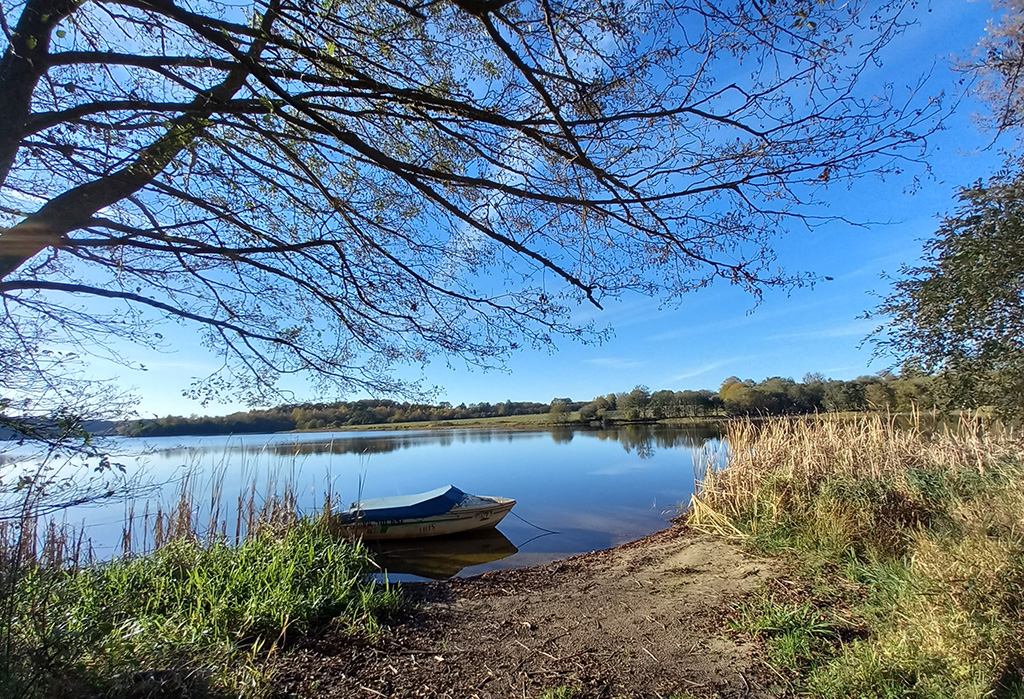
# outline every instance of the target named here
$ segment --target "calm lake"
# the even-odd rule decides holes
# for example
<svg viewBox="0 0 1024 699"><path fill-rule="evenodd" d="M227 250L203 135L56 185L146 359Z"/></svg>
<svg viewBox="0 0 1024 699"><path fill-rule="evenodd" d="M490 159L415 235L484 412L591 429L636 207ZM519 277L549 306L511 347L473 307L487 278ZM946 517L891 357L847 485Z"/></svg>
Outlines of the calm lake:
<svg viewBox="0 0 1024 699"><path fill-rule="evenodd" d="M720 459L723 451L719 433L711 428L633 425L604 429L559 428L542 431L463 430L386 432L380 431L201 437L174 437L139 440L119 439L117 445L133 468L144 470L153 483L163 484L156 499L169 504L186 473L200 502L219 489L228 507L254 485L264 497L291 483L303 511L317 512L330 492L344 510L355 499L416 493L452 484L469 493L510 497L519 502L494 532L456 539L406 541L381 550L379 558L393 581L477 574L491 569L523 567L617 545L664 528L693 493L695 465L709 458ZM74 516L82 517L100 555L116 553L121 534L121 517L109 506ZM221 517L233 522L234 515L224 510ZM136 502L136 516L144 508Z"/></svg>

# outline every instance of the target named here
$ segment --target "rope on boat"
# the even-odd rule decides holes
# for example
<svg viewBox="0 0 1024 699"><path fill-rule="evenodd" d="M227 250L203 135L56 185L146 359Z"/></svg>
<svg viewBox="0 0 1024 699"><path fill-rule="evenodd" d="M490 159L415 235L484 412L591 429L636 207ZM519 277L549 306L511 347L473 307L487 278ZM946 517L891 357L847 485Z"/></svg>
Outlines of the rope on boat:
<svg viewBox="0 0 1024 699"><path fill-rule="evenodd" d="M509 514L511 514L518 519L532 527L541 531L547 534L559 534L560 532L547 529L534 524L519 515L513 511L510 511Z"/></svg>
<svg viewBox="0 0 1024 699"><path fill-rule="evenodd" d="M525 541L518 544L513 544L518 548L516 549L521 549L530 543L536 540L552 535L557 534L557 532L552 532L548 533L541 533L536 535Z"/></svg>

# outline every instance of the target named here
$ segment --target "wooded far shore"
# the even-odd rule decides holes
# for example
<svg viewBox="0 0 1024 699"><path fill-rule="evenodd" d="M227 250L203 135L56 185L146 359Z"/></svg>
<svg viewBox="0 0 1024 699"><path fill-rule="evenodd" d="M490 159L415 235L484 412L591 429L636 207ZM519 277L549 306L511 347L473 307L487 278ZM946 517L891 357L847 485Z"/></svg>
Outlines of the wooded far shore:
<svg viewBox="0 0 1024 699"><path fill-rule="evenodd" d="M952 411L984 405L983 395L965 389L956 376L927 374L906 368L900 375L884 372L847 381L828 379L820 374L807 374L800 383L790 378L772 377L759 382L729 376L717 390L650 390L645 386L636 386L631 391L611 392L588 401L580 401L558 396L547 402L513 401L452 404L446 401L434 404L372 399L328 402L305 402L220 416L173 416L91 425L92 431L130 436L168 436L261 433L362 428L387 429L414 429L458 427L490 427L523 428L555 424L601 424L672 419L697 419L703 421L745 416L777 416L840 412L898 412L914 410Z"/></svg>

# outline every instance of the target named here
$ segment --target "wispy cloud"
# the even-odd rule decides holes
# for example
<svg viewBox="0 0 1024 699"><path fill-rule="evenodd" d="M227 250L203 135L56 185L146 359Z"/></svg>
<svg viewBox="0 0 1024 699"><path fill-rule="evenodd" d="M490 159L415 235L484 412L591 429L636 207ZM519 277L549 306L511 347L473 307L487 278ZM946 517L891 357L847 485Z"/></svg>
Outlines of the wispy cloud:
<svg viewBox="0 0 1024 699"><path fill-rule="evenodd" d="M847 376L857 372L864 374L866 369L864 365L855 364L854 365L827 367L821 371L824 375L829 377L836 376Z"/></svg>
<svg viewBox="0 0 1024 699"><path fill-rule="evenodd" d="M736 361L734 358L729 360L721 360L705 363L705 364L687 368L682 371L667 377L667 384L671 384L704 375L729 364Z"/></svg>
<svg viewBox="0 0 1024 699"><path fill-rule="evenodd" d="M765 338L770 340L793 339L833 339L849 337L864 337L870 333L874 326L871 320L860 320L830 327L816 328L776 334Z"/></svg>
<svg viewBox="0 0 1024 699"><path fill-rule="evenodd" d="M645 366L646 362L640 360L615 357L601 357L597 358L591 358L583 360L584 363L602 368L614 370L626 370L639 368Z"/></svg>
<svg viewBox="0 0 1024 699"><path fill-rule="evenodd" d="M873 258L864 265L856 269L835 276L833 281L839 283L865 277L879 278L879 284L883 284L881 278L884 273L892 274L898 271L899 266L904 263L914 264L918 261L921 251L921 245L916 242L905 246L901 249Z"/></svg>
<svg viewBox="0 0 1024 699"><path fill-rule="evenodd" d="M624 461L619 463L611 464L589 472L589 475L600 476L619 476L628 475L635 472L649 470L650 467L642 461Z"/></svg>
<svg viewBox="0 0 1024 699"><path fill-rule="evenodd" d="M140 359L139 364L145 366L147 370L154 371L158 370L163 371L175 370L182 371L191 371L205 373L210 373L216 370L220 365L215 363L198 361L180 360L168 359L170 360L157 359L148 361Z"/></svg>
<svg viewBox="0 0 1024 699"><path fill-rule="evenodd" d="M598 309L589 304L584 304L574 311L571 319L573 323L581 324L592 321L599 325L609 325L613 328L619 329L640 323L646 323L662 316L662 312L655 302L648 298L609 302L603 309Z"/></svg>
<svg viewBox="0 0 1024 699"><path fill-rule="evenodd" d="M674 329L654 334L644 339L649 342L660 342L674 340L684 337L698 337L713 333L721 333L739 329L746 329L767 322L799 316L832 303L830 298L817 298L800 303L777 303L771 308L751 308L747 313L733 315L722 319L696 325L683 325Z"/></svg>
<svg viewBox="0 0 1024 699"><path fill-rule="evenodd" d="M735 328L744 322L744 319L731 319L726 321L718 321L697 326L688 326L684 325L670 330L653 334L646 337L644 341L654 343L658 342L673 341L683 338L699 336L709 333L722 331Z"/></svg>

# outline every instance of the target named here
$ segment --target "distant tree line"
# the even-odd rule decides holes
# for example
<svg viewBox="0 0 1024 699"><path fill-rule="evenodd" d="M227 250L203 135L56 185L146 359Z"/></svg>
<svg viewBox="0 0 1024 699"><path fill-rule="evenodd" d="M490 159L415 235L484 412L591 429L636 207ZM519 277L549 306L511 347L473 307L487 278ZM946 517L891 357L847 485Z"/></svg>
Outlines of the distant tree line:
<svg viewBox="0 0 1024 699"><path fill-rule="evenodd" d="M492 404L485 402L453 406L446 401L436 405L401 403L389 400L366 399L351 402L309 403L281 406L269 409L235 413L225 416L210 417L196 416L189 417L173 416L126 422L119 426L117 433L128 436L165 436L258 433L331 428L404 422L418 422L538 414L549 413L550 404L544 403L507 401Z"/></svg>
<svg viewBox="0 0 1024 699"><path fill-rule="evenodd" d="M917 371L907 371L900 375L884 372L874 375L862 376L848 381L827 379L819 373L807 374L801 383L789 378L771 377L759 382L730 377L723 382L718 393L725 413L730 416L762 415L792 415L818 412L883 411L901 412L916 409L956 409L967 406L954 404L946 399L941 380Z"/></svg>
<svg viewBox="0 0 1024 699"><path fill-rule="evenodd" d="M649 419L662 419L676 417L711 417L720 415L722 411L722 404L717 394L709 390L685 390L681 391L659 390L651 393L646 386L639 385L629 392L613 393L597 397L592 401L581 406L579 410L580 421L586 422L614 417L630 420Z"/></svg>
<svg viewBox="0 0 1024 699"><path fill-rule="evenodd" d="M953 372L931 375L913 367L906 367L898 374L883 372L846 381L827 378L819 373L808 373L800 383L791 378L770 377L758 382L733 376L724 380L717 392L710 390L655 390L639 385L627 392L608 393L585 403L558 396L548 403L516 401L451 405L448 401L433 405L368 399L350 402L308 403L237 413L221 417L173 416L122 423L117 433L130 436L157 436L256 433L333 428L406 422L425 422L523 415L550 414L556 422L578 422L658 420L670 418L713 418L763 415L798 415L818 412L940 410L954 410L977 407L972 384Z"/></svg>

